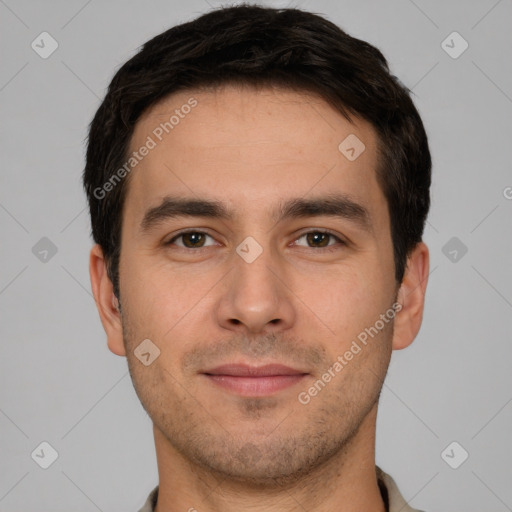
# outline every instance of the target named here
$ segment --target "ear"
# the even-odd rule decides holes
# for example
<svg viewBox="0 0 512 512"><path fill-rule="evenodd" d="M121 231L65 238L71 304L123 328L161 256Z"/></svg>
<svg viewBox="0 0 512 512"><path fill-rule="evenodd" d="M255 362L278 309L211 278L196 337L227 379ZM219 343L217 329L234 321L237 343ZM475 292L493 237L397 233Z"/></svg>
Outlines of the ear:
<svg viewBox="0 0 512 512"><path fill-rule="evenodd" d="M126 353L123 341L123 334L121 318L121 314L118 308L119 304L113 290L113 285L107 273L107 267L101 246L97 244L92 247L90 254L89 269L93 294L103 327L107 335L108 348L115 354L124 357Z"/></svg>
<svg viewBox="0 0 512 512"><path fill-rule="evenodd" d="M420 242L412 251L407 260L406 268L402 282L398 293L397 302L401 304L401 308L396 315L394 321L393 350L400 350L409 346L412 342L418 333L422 322L425 295L429 272L429 251L425 243Z"/></svg>

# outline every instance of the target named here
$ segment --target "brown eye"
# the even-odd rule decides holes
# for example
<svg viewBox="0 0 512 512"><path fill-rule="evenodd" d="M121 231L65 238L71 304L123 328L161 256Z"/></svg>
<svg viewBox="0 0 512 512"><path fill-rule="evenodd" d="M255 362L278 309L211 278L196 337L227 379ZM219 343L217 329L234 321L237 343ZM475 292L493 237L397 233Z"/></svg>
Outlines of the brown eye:
<svg viewBox="0 0 512 512"><path fill-rule="evenodd" d="M334 240L334 241L344 245L344 241L332 233L325 231L311 231L301 235L297 240L305 238L309 247L316 248L320 248L320 249L329 247L336 246L336 243L329 243L330 240Z"/></svg>
<svg viewBox="0 0 512 512"><path fill-rule="evenodd" d="M206 233L199 231L189 231L187 232L183 232L177 235L167 242L166 245L171 245L175 243L175 241L181 239L182 243L175 244L177 246L190 249L208 247L204 245L206 237L212 238Z"/></svg>
<svg viewBox="0 0 512 512"><path fill-rule="evenodd" d="M319 244L320 247L324 247L328 245L329 239L331 235L325 233L315 232L311 232L306 235L308 243L313 244Z"/></svg>

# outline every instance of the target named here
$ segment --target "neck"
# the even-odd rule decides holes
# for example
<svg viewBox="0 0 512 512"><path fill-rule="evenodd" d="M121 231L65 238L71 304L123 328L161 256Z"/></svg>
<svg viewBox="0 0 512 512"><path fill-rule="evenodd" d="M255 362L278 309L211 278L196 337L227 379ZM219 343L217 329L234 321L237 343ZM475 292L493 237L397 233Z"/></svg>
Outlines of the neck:
<svg viewBox="0 0 512 512"><path fill-rule="evenodd" d="M289 484L255 485L234 481L228 477L212 472L210 468L201 467L186 459L174 448L160 430L154 425L154 433L159 475L159 494L155 512L197 511L202 512L236 512L265 510L267 512L291 512L308 510L308 512L354 512L362 510L370 512L385 512L385 506L378 486L375 465L375 436L377 409L376 403L351 439L323 465L319 466L303 477Z"/></svg>

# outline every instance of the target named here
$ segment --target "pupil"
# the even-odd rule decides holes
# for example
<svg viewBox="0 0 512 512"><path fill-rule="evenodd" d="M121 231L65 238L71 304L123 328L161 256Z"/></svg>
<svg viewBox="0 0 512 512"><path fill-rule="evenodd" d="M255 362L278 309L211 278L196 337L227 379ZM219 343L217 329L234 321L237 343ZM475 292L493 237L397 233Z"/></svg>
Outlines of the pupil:
<svg viewBox="0 0 512 512"><path fill-rule="evenodd" d="M316 233L311 233L308 235L310 238L310 243L312 238L313 239L313 243L318 243L319 241L319 237L322 238L322 236L324 241L327 240L328 235L324 233L314 232ZM323 247L326 244L324 243L320 245Z"/></svg>
<svg viewBox="0 0 512 512"><path fill-rule="evenodd" d="M191 239L192 241L190 245L194 247L202 236L202 234L196 232L192 232L190 233L185 233L185 235L184 240ZM184 245L188 245L187 243Z"/></svg>
<svg viewBox="0 0 512 512"><path fill-rule="evenodd" d="M328 240L328 235L324 233L315 232L308 234L309 242L314 244L319 243L322 247L326 245L324 242ZM196 246L198 242L200 242L203 235L200 233L194 232L189 233L184 233L184 240L190 239L192 244L185 243L185 245Z"/></svg>

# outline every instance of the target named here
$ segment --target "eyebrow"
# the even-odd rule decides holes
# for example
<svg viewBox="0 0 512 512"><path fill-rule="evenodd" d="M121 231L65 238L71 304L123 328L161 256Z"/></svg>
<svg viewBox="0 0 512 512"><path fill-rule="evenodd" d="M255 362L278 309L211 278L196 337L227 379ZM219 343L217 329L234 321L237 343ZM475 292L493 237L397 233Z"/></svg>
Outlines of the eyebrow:
<svg viewBox="0 0 512 512"><path fill-rule="evenodd" d="M335 217L350 221L366 231L372 232L371 218L367 209L363 206L344 194L329 194L308 199L300 198L289 199L284 202L279 203L271 218L275 223L294 218L304 218L320 216ZM231 221L236 218L236 214L227 205L220 201L200 198L187 198L172 196L166 196L159 205L151 208L146 211L140 225L142 231L147 232L159 224L169 219L180 217L199 217Z"/></svg>

